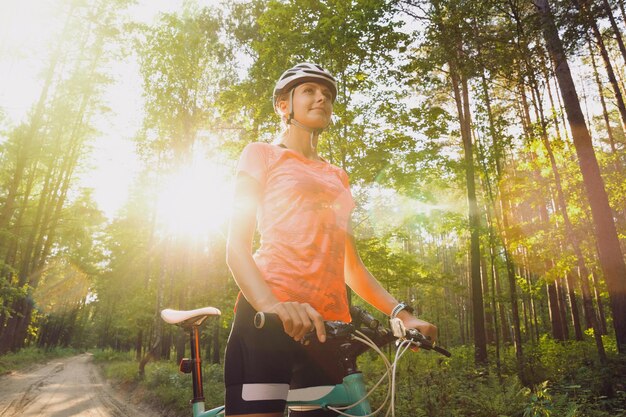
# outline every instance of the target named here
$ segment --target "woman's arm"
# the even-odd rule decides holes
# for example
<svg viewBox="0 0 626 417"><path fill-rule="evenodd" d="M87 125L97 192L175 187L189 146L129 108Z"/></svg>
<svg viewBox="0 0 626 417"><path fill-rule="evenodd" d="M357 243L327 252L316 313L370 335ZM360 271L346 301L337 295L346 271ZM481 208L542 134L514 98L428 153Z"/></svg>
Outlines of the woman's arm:
<svg viewBox="0 0 626 417"><path fill-rule="evenodd" d="M350 225L346 239L345 262L344 270L346 282L350 287L354 291L362 298L370 304L386 315L390 315L393 308L399 303L378 281L367 269L363 263L358 253L351 227ZM416 328L423 334L430 337L435 341L437 336L437 328L430 323L417 318L407 311L402 309L397 315L403 322L407 328Z"/></svg>
<svg viewBox="0 0 626 417"><path fill-rule="evenodd" d="M252 256L252 243L256 225L256 213L261 197L262 189L260 184L252 177L240 171L236 179L234 201L228 235L226 261L237 284L245 297L255 310L276 313L281 318L286 333L297 341L314 327L321 342L325 341L325 333L322 316L308 304L293 302L279 302L274 295L262 276Z"/></svg>

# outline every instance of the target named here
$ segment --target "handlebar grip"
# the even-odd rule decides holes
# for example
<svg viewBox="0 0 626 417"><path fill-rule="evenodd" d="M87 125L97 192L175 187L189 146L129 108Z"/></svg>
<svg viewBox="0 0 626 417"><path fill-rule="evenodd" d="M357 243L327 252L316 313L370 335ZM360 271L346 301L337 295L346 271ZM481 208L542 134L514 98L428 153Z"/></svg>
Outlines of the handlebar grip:
<svg viewBox="0 0 626 417"><path fill-rule="evenodd" d="M439 353L447 357L451 357L451 352L450 352L445 349L438 346L433 346L433 350L434 350Z"/></svg>
<svg viewBox="0 0 626 417"><path fill-rule="evenodd" d="M274 313L262 312L257 312L255 315L253 320L255 328L260 329L266 328L276 330L280 329L282 332L283 328L283 324L278 314ZM309 342L317 340L316 331L313 329L306 333L300 341L304 345L308 345ZM328 327L329 322L325 322L326 331L328 337L332 336L331 328Z"/></svg>
<svg viewBox="0 0 626 417"><path fill-rule="evenodd" d="M445 349L438 346L431 340L416 329L407 329L407 338L411 340L417 344L422 348L429 350L433 350L447 357L451 357L451 353Z"/></svg>
<svg viewBox="0 0 626 417"><path fill-rule="evenodd" d="M277 325L281 323L281 321L278 315L274 313L261 312L257 312L254 317L254 324L255 328L260 329L264 328L267 324Z"/></svg>
<svg viewBox="0 0 626 417"><path fill-rule="evenodd" d="M353 306L349 309L354 322L363 324L366 327L374 330L378 328L380 324L380 322L372 316L369 312L362 308L357 306Z"/></svg>

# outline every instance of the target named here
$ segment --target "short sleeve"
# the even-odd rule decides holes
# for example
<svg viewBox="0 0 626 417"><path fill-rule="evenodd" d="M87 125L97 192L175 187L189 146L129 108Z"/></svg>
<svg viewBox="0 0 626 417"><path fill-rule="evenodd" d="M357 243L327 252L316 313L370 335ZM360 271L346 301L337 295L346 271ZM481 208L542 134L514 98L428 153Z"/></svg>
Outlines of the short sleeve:
<svg viewBox="0 0 626 417"><path fill-rule="evenodd" d="M350 185L349 178L347 174L344 170L340 168L339 170L340 174L339 175L343 185L344 185L345 188L349 190L350 189Z"/></svg>
<svg viewBox="0 0 626 417"><path fill-rule="evenodd" d="M342 169L340 168L336 168L338 169L339 177L342 183L342 184L345 188L345 194L349 203L349 211L352 211L356 205L353 198L350 186L349 177L347 173Z"/></svg>
<svg viewBox="0 0 626 417"><path fill-rule="evenodd" d="M259 184L264 185L266 181L268 161L268 153L267 144L256 142L247 145L242 152L237 167L237 173L243 172L249 175L259 182Z"/></svg>

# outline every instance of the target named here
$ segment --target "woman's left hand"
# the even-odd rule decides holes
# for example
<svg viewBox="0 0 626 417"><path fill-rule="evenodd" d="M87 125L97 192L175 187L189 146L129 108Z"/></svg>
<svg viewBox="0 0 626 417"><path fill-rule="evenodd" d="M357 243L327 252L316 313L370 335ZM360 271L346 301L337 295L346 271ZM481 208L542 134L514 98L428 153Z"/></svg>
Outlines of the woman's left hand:
<svg viewBox="0 0 626 417"><path fill-rule="evenodd" d="M425 336L434 342L437 340L437 336L438 334L436 326L426 321L419 319L407 311L403 310L398 313L397 317L402 320L406 328L412 328L416 329Z"/></svg>

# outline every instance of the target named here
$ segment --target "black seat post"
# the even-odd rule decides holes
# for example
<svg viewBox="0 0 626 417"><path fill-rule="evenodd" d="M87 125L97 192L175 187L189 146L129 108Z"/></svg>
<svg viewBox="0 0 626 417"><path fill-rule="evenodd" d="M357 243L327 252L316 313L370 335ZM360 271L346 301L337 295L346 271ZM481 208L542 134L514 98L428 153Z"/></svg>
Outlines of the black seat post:
<svg viewBox="0 0 626 417"><path fill-rule="evenodd" d="M204 402L203 389L203 383L201 363L201 359L199 337L199 329L197 325L192 325L190 331L191 354L192 364L193 394L193 399L191 403Z"/></svg>

